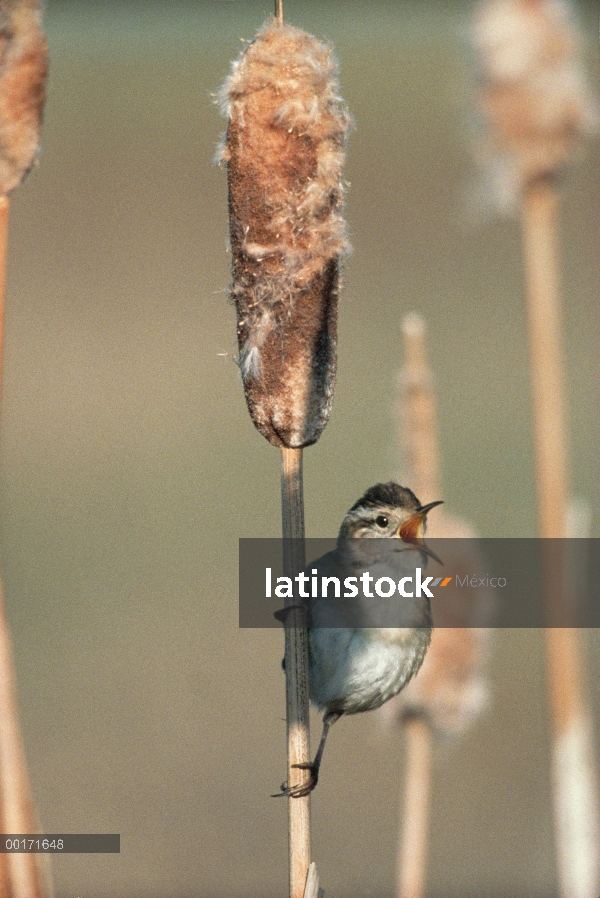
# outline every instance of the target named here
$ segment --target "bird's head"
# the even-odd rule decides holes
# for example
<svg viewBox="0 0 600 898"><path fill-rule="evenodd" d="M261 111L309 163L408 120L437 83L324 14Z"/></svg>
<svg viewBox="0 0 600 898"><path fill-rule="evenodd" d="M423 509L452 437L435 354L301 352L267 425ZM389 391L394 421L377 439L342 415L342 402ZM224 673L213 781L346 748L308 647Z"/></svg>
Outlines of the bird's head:
<svg viewBox="0 0 600 898"><path fill-rule="evenodd" d="M415 546L430 555L423 541L428 511L443 502L435 501L423 506L412 491L393 482L377 484L368 489L360 499L352 506L343 519L338 538L342 540L358 538L397 538L407 544L407 548Z"/></svg>

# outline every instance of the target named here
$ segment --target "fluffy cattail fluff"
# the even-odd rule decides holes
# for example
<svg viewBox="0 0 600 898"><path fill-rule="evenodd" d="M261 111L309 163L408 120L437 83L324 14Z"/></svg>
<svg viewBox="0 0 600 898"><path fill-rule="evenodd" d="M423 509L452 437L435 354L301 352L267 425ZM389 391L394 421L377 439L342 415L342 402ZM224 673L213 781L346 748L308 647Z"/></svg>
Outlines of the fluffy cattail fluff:
<svg viewBox="0 0 600 898"><path fill-rule="evenodd" d="M47 71L47 44L41 28L41 3L37 0L0 0L0 195L7 195L18 186L32 167L37 157L45 96L45 86Z"/></svg>
<svg viewBox="0 0 600 898"><path fill-rule="evenodd" d="M443 601L436 605L431 643L419 673L399 695L384 705L380 712L387 721L395 721L407 715L424 717L437 733L450 736L464 731L473 721L487 702L488 687L487 680L488 631L486 625L490 616L490 591L483 589L459 589L451 584L443 589ZM437 407L433 373L427 361L425 322L421 316L413 313L405 316L402 327L404 344L405 362L398 380L399 399L396 408L399 444L405 457L404 480L410 483L423 504L441 498L440 453L437 429ZM427 538L450 540L443 551L445 561L452 573L461 577L482 572L480 560L475 556L474 531L470 526L447 513L443 506L427 525Z"/></svg>
<svg viewBox="0 0 600 898"><path fill-rule="evenodd" d="M229 123L219 157L227 163L233 278L231 294L237 309L239 360L249 410L256 427L274 445L297 449L317 441L331 412L336 366L336 331L340 260L348 250L345 223L341 213L344 189L341 174L350 119L339 93L331 47L293 27L267 23L233 66L220 94L221 108Z"/></svg>
<svg viewBox="0 0 600 898"><path fill-rule="evenodd" d="M491 176L495 192L502 205L511 205L521 190L534 180L556 175L570 159L582 135L596 129L597 117L583 69L579 36L571 20L570 10L563 0L486 0L477 7L472 26L472 39L476 51L481 84L478 99L479 110L487 128L476 150Z"/></svg>

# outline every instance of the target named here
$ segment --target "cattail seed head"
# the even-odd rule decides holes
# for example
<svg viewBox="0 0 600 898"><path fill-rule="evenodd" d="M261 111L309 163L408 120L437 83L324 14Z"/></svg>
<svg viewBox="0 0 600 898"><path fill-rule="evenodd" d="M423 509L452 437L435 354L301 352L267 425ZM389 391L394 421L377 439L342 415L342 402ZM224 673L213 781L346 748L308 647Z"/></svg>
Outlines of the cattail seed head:
<svg viewBox="0 0 600 898"><path fill-rule="evenodd" d="M496 185L507 197L514 196L529 183L537 179L556 175L570 159L582 136L596 128L596 114L587 85L582 63L579 37L571 19L569 8L563 0L486 0L477 7L472 28L472 37L477 56L481 85L478 101L481 114L488 127L478 148L479 154L506 183Z"/></svg>
<svg viewBox="0 0 600 898"><path fill-rule="evenodd" d="M45 96L45 86L48 62L46 41L41 28L41 5L39 0L0 0L0 195L7 195L18 186L32 167L37 157Z"/></svg>
<svg viewBox="0 0 600 898"><path fill-rule="evenodd" d="M228 120L226 136L218 157L227 163L233 278L231 293L237 310L239 358L247 403L256 427L273 445L300 448L315 442L329 419L336 371L336 331L340 260L349 249L342 211L344 192L341 173L350 118L339 94L331 48L296 28L267 23L235 64L220 93L221 109Z"/></svg>

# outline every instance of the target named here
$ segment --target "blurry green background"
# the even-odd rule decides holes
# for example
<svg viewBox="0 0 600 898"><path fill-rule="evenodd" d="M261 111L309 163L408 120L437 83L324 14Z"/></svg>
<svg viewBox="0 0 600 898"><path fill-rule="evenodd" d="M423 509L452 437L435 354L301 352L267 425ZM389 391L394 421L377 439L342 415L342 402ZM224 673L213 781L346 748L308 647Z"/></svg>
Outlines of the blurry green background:
<svg viewBox="0 0 600 898"><path fill-rule="evenodd" d="M229 282L225 174L211 163L224 124L211 101L230 64L272 9L270 3L245 0L69 3L50 0L45 18L51 47L51 72L41 162L12 201L0 479L2 570L16 654L23 727L37 803L46 832L121 832L120 856L64 856L53 863L58 896L240 896L285 894L287 878L286 807L268 797L285 776L282 634L237 628L237 539L280 534L279 454L256 433L246 411L235 358L235 321L224 292ZM422 312L429 326L431 359L438 378L446 502L485 536L535 535L525 328L517 222L471 215L476 179L467 152L471 124L465 35L470 3L286 0L287 21L333 41L341 64L342 91L356 120L348 155L348 222L353 248L340 307L339 378L332 419L318 445L305 452L305 483L308 536L334 536L344 511L369 485L398 471L391 410L401 357L400 320L410 309ZM464 739L436 754L429 894L433 896L555 896L549 758L541 633L506 630L495 636L491 708ZM331 735L322 780L313 800L314 854L328 896L391 896L403 756L401 735L383 731L375 714L341 721ZM597 267L600 149L593 142L563 183L564 291L574 492L591 500L600 536ZM592 2L578 4L596 90L597 10ZM598 638L587 633L590 697L599 708Z"/></svg>

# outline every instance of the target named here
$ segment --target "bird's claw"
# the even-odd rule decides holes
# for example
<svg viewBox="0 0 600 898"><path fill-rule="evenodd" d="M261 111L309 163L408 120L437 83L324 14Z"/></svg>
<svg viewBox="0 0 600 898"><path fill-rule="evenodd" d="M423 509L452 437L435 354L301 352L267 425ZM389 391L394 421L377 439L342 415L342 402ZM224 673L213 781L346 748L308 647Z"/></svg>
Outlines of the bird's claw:
<svg viewBox="0 0 600 898"><path fill-rule="evenodd" d="M319 768L312 762L304 762L292 765L293 768L304 770L308 770L310 774L309 780L305 783L290 787L285 782L280 786L281 791L272 795L271 797L281 797L300 798L305 797L311 793L317 785L319 776Z"/></svg>

